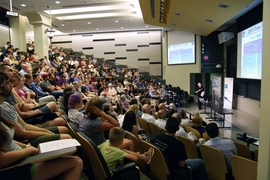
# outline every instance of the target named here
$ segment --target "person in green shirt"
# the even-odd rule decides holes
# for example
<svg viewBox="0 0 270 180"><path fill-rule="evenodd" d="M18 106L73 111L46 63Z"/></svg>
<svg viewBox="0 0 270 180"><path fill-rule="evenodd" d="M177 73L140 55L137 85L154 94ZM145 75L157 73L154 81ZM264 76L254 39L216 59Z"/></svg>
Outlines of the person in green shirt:
<svg viewBox="0 0 270 180"><path fill-rule="evenodd" d="M151 159L154 154L154 150L153 148L149 148L149 149L146 153L141 154L131 151L123 149L120 149L119 146L123 143L125 134L125 130L119 127L112 127L109 133L109 141L107 141L98 146L107 164L111 174L113 176L112 169L116 167L118 163L122 165L124 158L126 158L133 161L141 160L145 162L146 164L150 164L151 163Z"/></svg>

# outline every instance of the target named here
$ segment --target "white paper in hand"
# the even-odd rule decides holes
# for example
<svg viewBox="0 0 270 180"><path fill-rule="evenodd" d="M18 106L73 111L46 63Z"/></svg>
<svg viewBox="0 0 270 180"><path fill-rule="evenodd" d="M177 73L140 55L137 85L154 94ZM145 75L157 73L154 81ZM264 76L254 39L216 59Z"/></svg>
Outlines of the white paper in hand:
<svg viewBox="0 0 270 180"><path fill-rule="evenodd" d="M42 153L49 152L62 149L72 147L81 146L79 142L75 139L61 139L63 140L58 140L42 143L39 144L39 149L41 154Z"/></svg>

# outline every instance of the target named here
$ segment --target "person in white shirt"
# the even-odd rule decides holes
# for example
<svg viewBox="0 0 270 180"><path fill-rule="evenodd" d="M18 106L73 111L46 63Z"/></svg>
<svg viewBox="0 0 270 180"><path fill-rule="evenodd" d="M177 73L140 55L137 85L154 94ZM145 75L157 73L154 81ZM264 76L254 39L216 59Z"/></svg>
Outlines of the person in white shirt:
<svg viewBox="0 0 270 180"><path fill-rule="evenodd" d="M117 89L118 94L122 94L126 91L124 91L124 85L123 87L122 83L119 82L117 88Z"/></svg>
<svg viewBox="0 0 270 180"><path fill-rule="evenodd" d="M167 113L163 110L159 110L158 113L158 118L155 122L161 130L161 128L165 128L166 124L167 121L165 120L166 114Z"/></svg>
<svg viewBox="0 0 270 180"><path fill-rule="evenodd" d="M142 118L146 120L148 122L150 122L155 123L156 119L150 114L151 110L151 108L149 104L144 104L142 108L143 114L142 113Z"/></svg>
<svg viewBox="0 0 270 180"><path fill-rule="evenodd" d="M109 83L108 86L108 93L112 99L114 97L117 95L117 92L113 86L112 83Z"/></svg>

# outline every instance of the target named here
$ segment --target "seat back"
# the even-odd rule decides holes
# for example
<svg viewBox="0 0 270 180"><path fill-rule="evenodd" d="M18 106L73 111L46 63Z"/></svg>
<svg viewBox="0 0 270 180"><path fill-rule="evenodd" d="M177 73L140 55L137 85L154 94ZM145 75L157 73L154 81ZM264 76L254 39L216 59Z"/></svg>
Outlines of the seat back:
<svg viewBox="0 0 270 180"><path fill-rule="evenodd" d="M33 165L29 163L30 164L26 164L21 166L9 168L6 168L3 170L0 169L0 175L1 179L5 179L14 180L18 179L31 180L31 176L29 168Z"/></svg>
<svg viewBox="0 0 270 180"><path fill-rule="evenodd" d="M160 129L161 133L165 133L164 134L168 131L164 128L162 128Z"/></svg>
<svg viewBox="0 0 270 180"><path fill-rule="evenodd" d="M93 174L94 177L91 179L100 180L111 179L111 176L109 170L105 161L104 158L96 145L89 137L84 134L80 132L77 132L77 135L78 139L77 139L81 145L85 155L86 155L87 158L92 170Z"/></svg>
<svg viewBox="0 0 270 180"><path fill-rule="evenodd" d="M77 139L77 135L78 129L76 125L72 122L67 122L67 125L69 130L69 134L70 134L72 138Z"/></svg>
<svg viewBox="0 0 270 180"><path fill-rule="evenodd" d="M201 136L198 130L195 129L190 127L186 126L185 129L187 133L191 132L195 133L194 134L197 138L201 138Z"/></svg>
<svg viewBox="0 0 270 180"><path fill-rule="evenodd" d="M258 149L254 150L255 157L255 161L258 162Z"/></svg>
<svg viewBox="0 0 270 180"><path fill-rule="evenodd" d="M145 131L146 134L151 134L151 133L148 123L145 119L142 118L138 118L139 124L141 124L141 128Z"/></svg>
<svg viewBox="0 0 270 180"><path fill-rule="evenodd" d="M234 144L236 147L237 151L237 155L248 159L252 160L251 155L251 153L249 147L246 146L246 145L239 142L235 140L233 140Z"/></svg>
<svg viewBox="0 0 270 180"><path fill-rule="evenodd" d="M137 136L131 132L127 131L126 130L125 138L129 139L130 141L131 139L134 145L134 150L132 151L137 152L143 153L144 152L142 148L141 143Z"/></svg>
<svg viewBox="0 0 270 180"><path fill-rule="evenodd" d="M160 133L160 129L155 123L149 122L148 124L152 135L156 135L156 134Z"/></svg>
<svg viewBox="0 0 270 180"><path fill-rule="evenodd" d="M228 173L225 158L222 152L219 150L210 146L202 145L200 145L200 150L202 158L202 159L204 162L208 177L208 180L226 180L226 174Z"/></svg>
<svg viewBox="0 0 270 180"><path fill-rule="evenodd" d="M141 141L142 146L144 151L148 151L150 147L154 148L154 154L152 158L151 162L149 165L151 177L152 180L165 180L169 179L170 174L164 157L162 152L155 146L145 141Z"/></svg>
<svg viewBox="0 0 270 180"><path fill-rule="evenodd" d="M199 158L199 157L196 145L194 143L191 139L181 136L177 136L176 138L183 143L184 143L187 156L188 159L195 159Z"/></svg>
<svg viewBox="0 0 270 180"><path fill-rule="evenodd" d="M126 130L125 138L126 138L130 140L132 140L132 141L134 145L134 150L132 151L136 152L140 152L142 155L144 152L144 151L142 147L141 142L136 135L131 132L127 131ZM149 171L148 173L145 163L146 162L144 162L140 160L139 159L136 163L136 164L145 175L149 175Z"/></svg>
<svg viewBox="0 0 270 180"><path fill-rule="evenodd" d="M240 157L241 156L232 155L231 158L232 173L235 179L236 180L256 180L257 178L257 162L255 162L246 158Z"/></svg>

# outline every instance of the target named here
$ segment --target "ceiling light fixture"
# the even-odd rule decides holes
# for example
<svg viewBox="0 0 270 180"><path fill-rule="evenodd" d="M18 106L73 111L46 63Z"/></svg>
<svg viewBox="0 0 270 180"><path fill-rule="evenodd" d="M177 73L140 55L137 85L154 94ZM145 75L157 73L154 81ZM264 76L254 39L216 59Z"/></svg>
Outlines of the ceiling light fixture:
<svg viewBox="0 0 270 180"><path fill-rule="evenodd" d="M118 22L118 20L115 20L115 22Z"/></svg>
<svg viewBox="0 0 270 180"><path fill-rule="evenodd" d="M178 16L180 16L180 13L174 12L173 11L173 15Z"/></svg>
<svg viewBox="0 0 270 180"><path fill-rule="evenodd" d="M60 4L60 1L55 1L56 4Z"/></svg>
<svg viewBox="0 0 270 180"><path fill-rule="evenodd" d="M95 6L91 6L76 8L65 8L52 10L51 14L54 15L61 14L65 14L82 13L86 13L86 12L90 13L99 12L112 11L119 12L120 15L119 9L121 12L121 13L125 12L127 13L134 12L134 7L129 4L120 3L122 4L114 5L109 5ZM49 11L47 10L43 11L48 14L49 14Z"/></svg>
<svg viewBox="0 0 270 180"><path fill-rule="evenodd" d="M87 24L91 24L91 22L87 22Z"/></svg>
<svg viewBox="0 0 270 180"><path fill-rule="evenodd" d="M22 7L26 7L26 5L25 4L21 4Z"/></svg>
<svg viewBox="0 0 270 180"><path fill-rule="evenodd" d="M88 14L73 15L69 16L57 16L56 18L63 21L67 20L82 19L94 19L98 18L113 17L117 16L128 17L132 17L136 16L136 15L129 12L130 13L104 13Z"/></svg>
<svg viewBox="0 0 270 180"><path fill-rule="evenodd" d="M97 32L99 29L100 28L96 28Z"/></svg>
<svg viewBox="0 0 270 180"><path fill-rule="evenodd" d="M61 26L65 26L65 24L61 24Z"/></svg>

